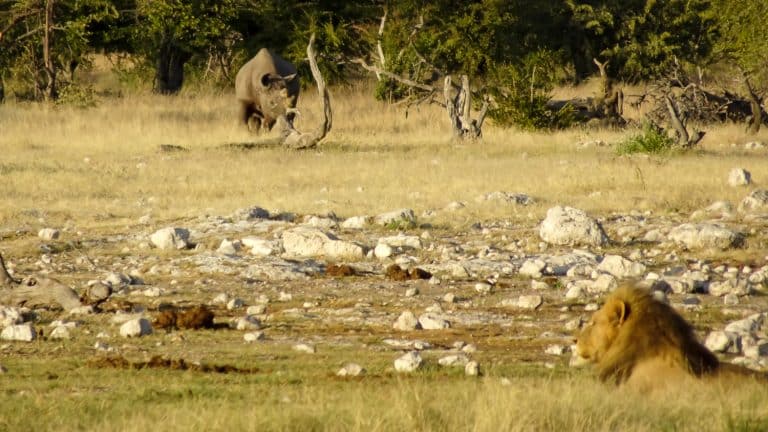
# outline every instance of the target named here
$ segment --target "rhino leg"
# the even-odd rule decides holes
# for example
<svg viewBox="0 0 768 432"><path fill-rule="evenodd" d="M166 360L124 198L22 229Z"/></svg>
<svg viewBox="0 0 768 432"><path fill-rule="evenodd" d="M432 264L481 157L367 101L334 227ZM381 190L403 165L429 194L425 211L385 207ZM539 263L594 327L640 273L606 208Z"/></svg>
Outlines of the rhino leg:
<svg viewBox="0 0 768 432"><path fill-rule="evenodd" d="M240 101L240 118L242 123L247 127L249 126L249 122L251 118L255 112L255 108L252 102L248 102Z"/></svg>

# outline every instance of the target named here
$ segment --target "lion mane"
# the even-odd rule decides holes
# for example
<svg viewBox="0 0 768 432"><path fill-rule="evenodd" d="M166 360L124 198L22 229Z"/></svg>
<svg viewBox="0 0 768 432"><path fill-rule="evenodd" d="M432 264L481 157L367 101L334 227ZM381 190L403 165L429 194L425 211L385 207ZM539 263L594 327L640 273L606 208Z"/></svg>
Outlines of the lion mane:
<svg viewBox="0 0 768 432"><path fill-rule="evenodd" d="M691 326L671 306L654 298L649 290L629 285L622 285L609 296L601 309L596 311L577 337L576 354L584 360L594 363L601 381L619 384L639 381L652 385L673 375L680 377L690 376L699 377L716 374L721 366L716 356L698 341Z"/></svg>

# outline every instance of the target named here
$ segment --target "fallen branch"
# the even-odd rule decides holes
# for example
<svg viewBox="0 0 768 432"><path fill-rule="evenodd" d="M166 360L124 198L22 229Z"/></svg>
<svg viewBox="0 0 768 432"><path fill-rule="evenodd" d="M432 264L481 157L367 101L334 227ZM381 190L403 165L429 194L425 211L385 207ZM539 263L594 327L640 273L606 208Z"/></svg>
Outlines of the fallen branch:
<svg viewBox="0 0 768 432"><path fill-rule="evenodd" d="M29 277L19 281L9 275L2 258L0 255L0 304L34 308L45 307L49 308L59 306L65 310L70 310L81 306L80 298L74 290L54 279Z"/></svg>

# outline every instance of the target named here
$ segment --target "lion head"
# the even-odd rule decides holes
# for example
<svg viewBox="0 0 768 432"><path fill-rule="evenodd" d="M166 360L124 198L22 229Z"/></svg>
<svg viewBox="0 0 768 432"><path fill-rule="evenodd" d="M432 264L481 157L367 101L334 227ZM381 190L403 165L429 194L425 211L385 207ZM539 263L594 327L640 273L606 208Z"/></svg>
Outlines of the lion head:
<svg viewBox="0 0 768 432"><path fill-rule="evenodd" d="M594 313L577 337L575 354L580 360L595 364L601 380L621 384L632 378L634 373L642 368L644 374L654 374L654 370L676 371L697 377L715 372L719 365L717 357L698 342L690 325L670 306L654 298L649 290L633 286L621 286L610 295L601 309Z"/></svg>

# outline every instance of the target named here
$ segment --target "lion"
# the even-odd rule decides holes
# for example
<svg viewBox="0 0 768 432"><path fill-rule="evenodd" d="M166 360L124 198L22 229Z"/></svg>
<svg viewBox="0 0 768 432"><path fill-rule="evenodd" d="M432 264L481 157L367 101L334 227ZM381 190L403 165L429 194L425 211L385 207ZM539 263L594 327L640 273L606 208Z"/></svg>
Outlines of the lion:
<svg viewBox="0 0 768 432"><path fill-rule="evenodd" d="M649 290L629 285L622 285L609 296L601 309L594 313L577 337L575 354L581 362L594 363L601 381L630 386L643 390L651 390L690 379L742 375L765 378L765 374L728 363L720 363L717 357L697 340L692 327L671 306L654 298Z"/></svg>

